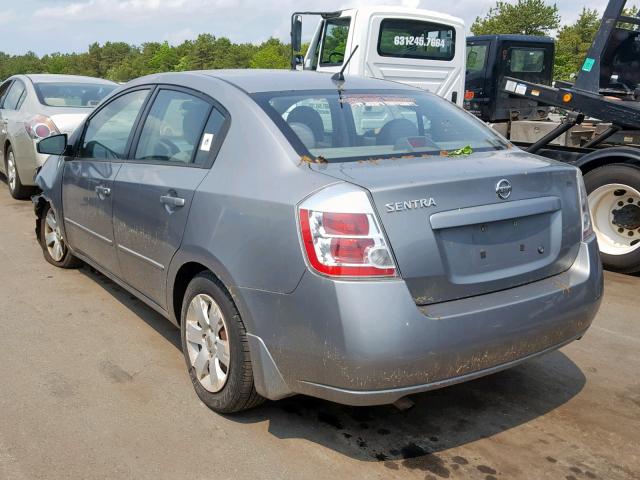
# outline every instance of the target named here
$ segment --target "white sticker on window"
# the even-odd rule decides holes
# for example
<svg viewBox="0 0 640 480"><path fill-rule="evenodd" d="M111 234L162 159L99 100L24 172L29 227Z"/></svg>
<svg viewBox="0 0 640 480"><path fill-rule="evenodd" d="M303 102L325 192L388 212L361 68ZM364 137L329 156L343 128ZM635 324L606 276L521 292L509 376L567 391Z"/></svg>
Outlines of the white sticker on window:
<svg viewBox="0 0 640 480"><path fill-rule="evenodd" d="M213 141L213 139L214 135L210 133L204 133L200 147L201 152L202 151L210 151Z"/></svg>
<svg viewBox="0 0 640 480"><path fill-rule="evenodd" d="M527 89L526 85L522 84L518 84L518 85L515 90L515 93L521 95L525 95L527 90Z"/></svg>

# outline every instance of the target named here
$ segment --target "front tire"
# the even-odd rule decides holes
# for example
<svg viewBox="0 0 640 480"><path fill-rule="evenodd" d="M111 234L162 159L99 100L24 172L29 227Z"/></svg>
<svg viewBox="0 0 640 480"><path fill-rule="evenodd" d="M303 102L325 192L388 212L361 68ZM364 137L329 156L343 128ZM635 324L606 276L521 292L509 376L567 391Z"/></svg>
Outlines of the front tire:
<svg viewBox="0 0 640 480"><path fill-rule="evenodd" d="M5 167L7 182L11 196L15 199L21 200L29 198L33 190L32 188L26 187L23 185L20 179L12 146L8 145L5 156L6 158L6 163Z"/></svg>
<svg viewBox="0 0 640 480"><path fill-rule="evenodd" d="M257 406L265 400L255 391L253 374L245 326L231 298L211 273L205 272L196 276L187 287L183 302L181 316L181 342L190 378L200 400L213 410L220 413L235 413Z"/></svg>
<svg viewBox="0 0 640 480"><path fill-rule="evenodd" d="M39 242L42 248L44 256L47 262L57 267L66 269L77 268L83 263L71 254L61 233L57 217L54 210L47 204L44 208L40 220L40 224L39 231L40 235Z"/></svg>
<svg viewBox="0 0 640 480"><path fill-rule="evenodd" d="M610 164L590 171L584 176L594 228L597 237L603 264L609 270L621 273L635 273L640 271L640 168L625 164Z"/></svg>

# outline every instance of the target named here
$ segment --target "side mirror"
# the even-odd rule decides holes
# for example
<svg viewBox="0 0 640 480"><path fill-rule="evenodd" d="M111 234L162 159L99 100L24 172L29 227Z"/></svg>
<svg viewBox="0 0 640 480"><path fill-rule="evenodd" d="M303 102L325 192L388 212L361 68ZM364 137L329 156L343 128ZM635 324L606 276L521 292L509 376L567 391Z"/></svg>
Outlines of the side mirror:
<svg viewBox="0 0 640 480"><path fill-rule="evenodd" d="M38 142L37 147L38 153L52 155L63 155L66 150L68 145L67 134L58 134L45 138Z"/></svg>
<svg viewBox="0 0 640 480"><path fill-rule="evenodd" d="M301 50L302 40L302 21L300 16L296 15L292 20L291 31L291 43L293 52L298 52Z"/></svg>

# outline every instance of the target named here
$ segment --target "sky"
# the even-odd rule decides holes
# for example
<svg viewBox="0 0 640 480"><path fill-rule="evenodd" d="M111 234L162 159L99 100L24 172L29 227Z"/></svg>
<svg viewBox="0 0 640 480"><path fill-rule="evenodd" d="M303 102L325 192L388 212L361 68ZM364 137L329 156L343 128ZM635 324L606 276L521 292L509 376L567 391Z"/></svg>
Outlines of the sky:
<svg viewBox="0 0 640 480"><path fill-rule="evenodd" d="M478 15L484 15L496 0L455 0L449 3L424 0L286 0L271 3L266 0L0 0L0 51L12 54L21 54L31 50L40 55L47 53L85 51L92 42L123 41L137 45L151 41L167 41L174 45L203 33L229 37L232 41L259 43L271 37L288 40L290 16L293 11L314 10L329 11L362 5L395 4L436 10L463 18L469 26ZM603 9L607 0L556 0L564 22L569 23L576 19L583 5L592 8ZM318 20L308 17L302 26L305 37L310 36Z"/></svg>

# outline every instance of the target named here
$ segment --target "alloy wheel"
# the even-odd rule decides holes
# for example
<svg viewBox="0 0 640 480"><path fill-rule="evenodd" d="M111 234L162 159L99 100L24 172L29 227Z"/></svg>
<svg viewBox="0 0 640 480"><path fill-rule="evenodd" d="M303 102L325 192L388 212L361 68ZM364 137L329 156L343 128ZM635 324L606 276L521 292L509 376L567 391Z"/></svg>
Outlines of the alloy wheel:
<svg viewBox="0 0 640 480"><path fill-rule="evenodd" d="M44 234L47 251L54 261L59 262L63 259L65 252L65 246L54 211L50 209L47 214L45 219Z"/></svg>
<svg viewBox="0 0 640 480"><path fill-rule="evenodd" d="M229 374L230 362L230 352L226 321L220 307L209 295L199 294L194 297L190 303L187 313L185 331L187 349L190 363L200 384L208 391L214 393L219 392L225 385Z"/></svg>
<svg viewBox="0 0 640 480"><path fill-rule="evenodd" d="M17 182L17 173L15 163L15 159L13 151L9 151L7 159L7 178L11 191L15 191L16 186Z"/></svg>

